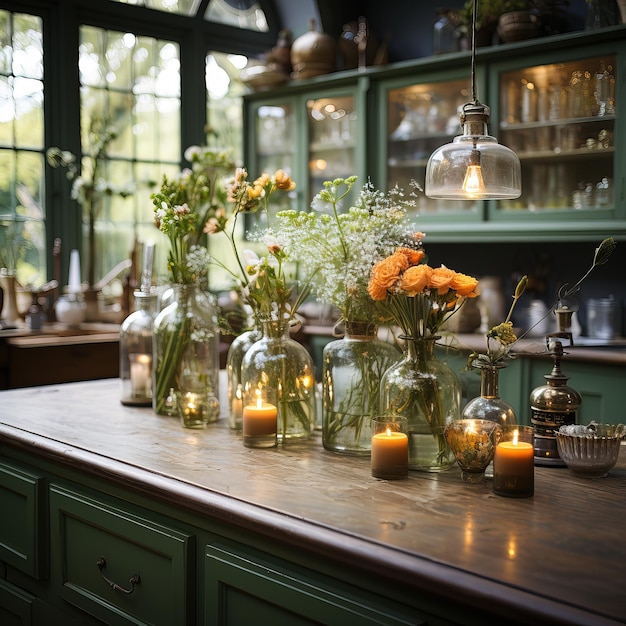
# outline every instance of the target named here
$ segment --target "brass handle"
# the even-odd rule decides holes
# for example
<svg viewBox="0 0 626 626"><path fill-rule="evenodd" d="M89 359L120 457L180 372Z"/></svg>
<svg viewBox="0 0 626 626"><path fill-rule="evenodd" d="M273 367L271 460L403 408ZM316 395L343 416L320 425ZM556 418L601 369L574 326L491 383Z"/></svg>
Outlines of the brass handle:
<svg viewBox="0 0 626 626"><path fill-rule="evenodd" d="M135 588L140 582L140 578L139 574L134 574L129 580L130 585L131 585L130 589L125 589L105 576L103 571L106 567L106 561L104 557L100 557L96 564L100 571L102 577L107 584L113 589L121 592L125 594L130 594L134 592Z"/></svg>

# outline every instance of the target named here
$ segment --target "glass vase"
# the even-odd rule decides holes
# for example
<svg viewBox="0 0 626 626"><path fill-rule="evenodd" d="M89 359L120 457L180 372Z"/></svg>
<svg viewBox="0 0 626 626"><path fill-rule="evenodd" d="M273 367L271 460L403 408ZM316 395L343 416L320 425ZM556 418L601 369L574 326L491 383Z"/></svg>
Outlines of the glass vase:
<svg viewBox="0 0 626 626"><path fill-rule="evenodd" d="M344 338L328 343L323 350L323 366L322 383L323 393L322 416L322 439L324 448L331 451L349 455L369 455L371 451L371 421L379 412L380 381L385 371L400 358L400 353L394 345L382 341L377 338L377 327L367 322L346 322L346 330Z"/></svg>
<svg viewBox="0 0 626 626"><path fill-rule="evenodd" d="M458 420L460 415L461 384L454 371L436 357L434 350L434 346L438 336L424 338L404 337L404 353L402 359L385 372L381 381L381 413L387 416L395 415L407 418L409 435L409 469L428 472L438 472L448 470L455 462L455 457L446 441L444 434L446 425L452 421Z"/></svg>
<svg viewBox="0 0 626 626"><path fill-rule="evenodd" d="M135 291L135 310L121 323L120 332L119 357L120 356L119 371L122 387L121 401L123 405L152 406L152 369L153 347L153 327L157 312L157 294L143 291Z"/></svg>
<svg viewBox="0 0 626 626"><path fill-rule="evenodd" d="M308 438L314 430L316 411L314 366L312 358L304 347L289 336L289 324L283 320L261 320L262 337L248 349L243 358L241 370L241 382L243 389L244 411L246 406L273 405L277 408L277 439L279 444Z"/></svg>
<svg viewBox="0 0 626 626"><path fill-rule="evenodd" d="M219 330L216 311L210 297L196 286L179 284L174 286L173 301L156 316L153 328L153 407L156 413L162 415L180 415L184 427L201 428L219 418L218 384L219 374Z"/></svg>
<svg viewBox="0 0 626 626"><path fill-rule="evenodd" d="M242 333L235 338L229 347L226 364L228 387L229 419L229 428L236 430L241 430L242 426L243 396L243 389L241 377L241 368L244 356L253 344L261 338L262 334L260 328L255 326L255 327Z"/></svg>
<svg viewBox="0 0 626 626"><path fill-rule="evenodd" d="M505 427L517 424L516 416L511 405L499 396L499 370L506 366L502 364L495 365L487 364L479 364L475 366L480 368L481 378L481 385L480 396L474 398L467 403L461 412L464 419L481 419L495 422Z"/></svg>

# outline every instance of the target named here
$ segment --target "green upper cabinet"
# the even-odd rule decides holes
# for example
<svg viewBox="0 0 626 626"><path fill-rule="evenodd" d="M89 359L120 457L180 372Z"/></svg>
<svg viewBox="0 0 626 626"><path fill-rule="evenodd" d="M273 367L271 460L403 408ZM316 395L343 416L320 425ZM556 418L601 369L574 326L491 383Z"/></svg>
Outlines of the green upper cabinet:
<svg viewBox="0 0 626 626"><path fill-rule="evenodd" d="M623 229L626 215L624 199L624 173L626 145L624 141L626 110L624 105L626 50L623 31L620 40L608 40L604 43L525 55L512 61L490 64L490 79L499 97L494 97L499 141L516 151L522 163L523 193L519 199L495 202L489 206L489 219L506 223L524 221L565 234L586 233L590 230L607 235L607 223Z"/></svg>
<svg viewBox="0 0 626 626"><path fill-rule="evenodd" d="M519 155L522 166L522 196L517 200L473 202L434 200L419 193L415 212L430 242L549 241L592 241L611 235L619 239L626 238L626 27L622 25L600 30L534 39L526 42L481 48L477 50L476 79L478 99L491 108L489 132ZM387 189L397 184L407 190L413 180L423 187L426 165L431 152L460 134L459 107L470 100L470 53L454 53L358 71L340 72L305 81L294 81L281 89L247 96L246 163L270 169L275 166L289 168L299 187L292 203L305 210L324 181L356 173L364 184L369 177L378 188ZM276 125L264 115L267 109L278 106L286 113ZM274 144L285 145L278 160L274 151Z"/></svg>
<svg viewBox="0 0 626 626"><path fill-rule="evenodd" d="M256 175L265 172L271 173L280 168L288 172L296 182L296 189L290 197L291 208L307 211L313 198L325 181L355 175L365 178L365 129L366 97L369 80L352 75L348 80L317 80L294 82L277 92L247 95L245 99L247 127L245 155L247 168Z"/></svg>

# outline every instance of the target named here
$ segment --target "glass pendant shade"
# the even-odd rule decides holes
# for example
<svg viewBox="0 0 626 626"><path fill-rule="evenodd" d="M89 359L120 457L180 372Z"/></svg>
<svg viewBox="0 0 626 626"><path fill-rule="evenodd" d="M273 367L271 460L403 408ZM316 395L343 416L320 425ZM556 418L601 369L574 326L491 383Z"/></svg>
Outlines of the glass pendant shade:
<svg viewBox="0 0 626 626"><path fill-rule="evenodd" d="M488 106L476 102L465 105L461 116L463 134L454 138L453 142L440 147L430 157L426 168L425 193L429 198L457 200L512 199L521 196L521 167L519 159L513 151L497 142L495 138L488 135L487 125L490 112Z"/></svg>

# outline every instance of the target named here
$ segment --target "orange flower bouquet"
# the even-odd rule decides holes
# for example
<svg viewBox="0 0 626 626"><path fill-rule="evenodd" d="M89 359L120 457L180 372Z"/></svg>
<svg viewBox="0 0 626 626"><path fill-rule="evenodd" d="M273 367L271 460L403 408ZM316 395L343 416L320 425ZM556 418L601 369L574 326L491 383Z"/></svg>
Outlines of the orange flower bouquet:
<svg viewBox="0 0 626 626"><path fill-rule="evenodd" d="M445 439L444 430L449 421L458 419L460 415L460 383L455 373L444 363L438 360L434 352L434 345L442 324L462 306L466 299L478 296L478 280L445 267L433 268L425 263L426 258L424 250L401 247L388 257L375 264L371 271L368 291L373 300L379 301L388 314L389 322L400 327L404 341L404 357L386 371L381 379L380 410L382 414L407 418L409 433L409 469L433 472L446 470L456 462Z"/></svg>
<svg viewBox="0 0 626 626"><path fill-rule="evenodd" d="M368 292L373 300L382 302L388 313L391 321L401 328L404 336L415 338L423 338L436 335L445 321L460 309L467 298L475 298L478 294L478 280L472 277L445 267L433 268L425 263L426 256L423 248L414 249L401 247L388 257L380 261L373 266L368 287Z"/></svg>

